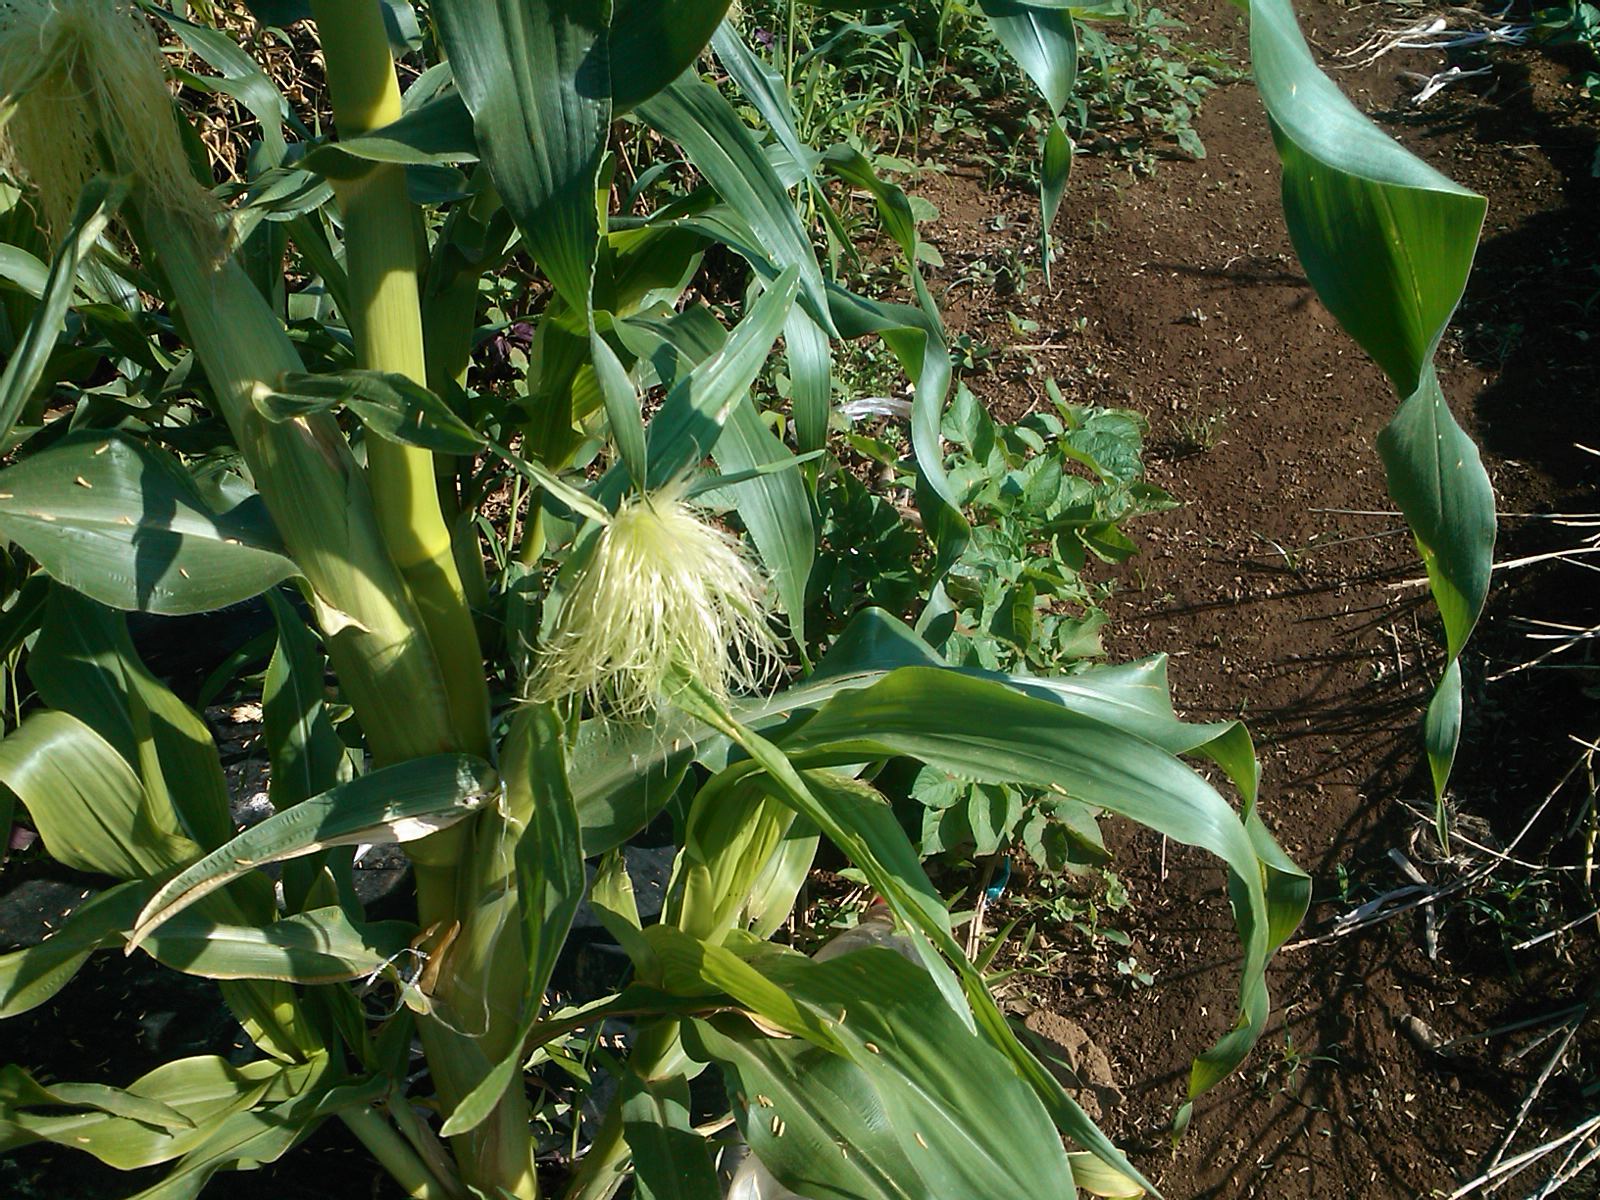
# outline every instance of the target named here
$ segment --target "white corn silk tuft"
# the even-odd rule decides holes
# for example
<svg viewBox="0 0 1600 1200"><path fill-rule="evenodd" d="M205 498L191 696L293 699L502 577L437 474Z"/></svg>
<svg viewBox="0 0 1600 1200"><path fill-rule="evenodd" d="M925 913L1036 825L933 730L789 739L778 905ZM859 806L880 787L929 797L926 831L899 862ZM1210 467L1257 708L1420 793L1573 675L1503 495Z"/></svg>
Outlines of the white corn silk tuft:
<svg viewBox="0 0 1600 1200"><path fill-rule="evenodd" d="M143 202L167 217L189 223L197 236L217 241L216 205L208 190L195 178L178 133L158 43L145 18L127 0L0 0L0 167L34 188L44 222L57 237L68 227L83 187L97 174L107 172L134 176Z"/></svg>
<svg viewBox="0 0 1600 1200"><path fill-rule="evenodd" d="M562 611L555 635L542 652L531 698L547 701L580 693L597 709L626 719L648 714L689 677L723 699L733 690L755 691L773 678L780 662L780 645L769 627L765 585L740 542L683 499L681 482L625 502L602 533L579 582Z"/></svg>

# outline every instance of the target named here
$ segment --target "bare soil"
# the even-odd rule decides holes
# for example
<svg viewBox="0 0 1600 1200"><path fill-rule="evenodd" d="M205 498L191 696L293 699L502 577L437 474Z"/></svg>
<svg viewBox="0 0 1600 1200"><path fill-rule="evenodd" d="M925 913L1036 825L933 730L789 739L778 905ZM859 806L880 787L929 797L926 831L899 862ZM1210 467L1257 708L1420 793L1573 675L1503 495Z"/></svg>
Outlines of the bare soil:
<svg viewBox="0 0 1600 1200"><path fill-rule="evenodd" d="M1134 407L1151 421L1151 477L1185 503L1133 529L1144 550L1123 571L1107 631L1114 660L1166 652L1179 711L1196 721L1244 717L1260 744L1266 820L1317 884L1303 939L1326 935L1335 916L1411 882L1391 852L1402 854L1427 884L1448 884L1495 860L1462 842L1444 863L1428 826L1432 791L1419 762L1418 721L1443 653L1414 548L1391 510L1374 444L1396 401L1389 384L1319 304L1293 256L1278 202L1278 170L1263 109L1248 83L1215 93L1196 120L1208 157L1162 163L1152 179L1135 180L1112 161L1080 159L1062 211L1053 279L1007 295L960 284L947 294L952 328L992 352L968 383L1009 420L1046 403L1042 380L1054 376L1070 401ZM1199 1100L1192 1126L1174 1151L1168 1133L1194 1055L1232 1020L1238 953L1215 862L1142 831L1113 832L1117 869L1134 898L1122 921L1155 985L1137 988L1079 942L1048 1002L1092 1033L1128 1100L1105 1124L1168 1197L1411 1197L1448 1195L1486 1167L1560 1038L1531 1045L1551 1024L1490 1037L1496 1027L1561 1011L1594 995L1595 921L1519 952L1512 945L1596 907L1571 868L1583 860L1566 827L1584 793L1572 780L1515 849L1543 871L1506 864L1431 906L1435 957L1420 908L1360 933L1288 948L1273 967L1274 1024L1242 1072ZM1430 163L1489 197L1489 220L1467 298L1438 356L1445 392L1483 450L1503 513L1591 512L1600 461L1575 443L1594 439L1600 185L1593 173L1600 109L1575 94L1568 67L1534 51L1496 52L1493 73L1415 107L1401 69L1429 74L1446 66L1441 54L1403 52L1334 76L1355 102ZM1595 736L1591 674L1552 667L1503 674L1552 645L1526 639L1525 617L1591 625L1597 596L1585 569L1552 563L1502 572L1467 662L1469 716L1451 799L1459 829L1484 847L1505 847ZM939 208L945 284L972 275L972 264L1029 254L1031 195L999 193L956 173L922 187ZM1532 1104L1505 1158L1541 1144L1594 1112L1600 1037L1591 1012ZM1309 1L1298 5L1310 42L1325 57L1422 10ZM1507 515L1498 560L1576 545L1581 530ZM1246 57L1241 16L1231 9L1175 4L1200 41ZM1503 1194L1532 1195L1560 1154L1519 1176ZM1592 1171L1563 1194L1600 1195Z"/></svg>

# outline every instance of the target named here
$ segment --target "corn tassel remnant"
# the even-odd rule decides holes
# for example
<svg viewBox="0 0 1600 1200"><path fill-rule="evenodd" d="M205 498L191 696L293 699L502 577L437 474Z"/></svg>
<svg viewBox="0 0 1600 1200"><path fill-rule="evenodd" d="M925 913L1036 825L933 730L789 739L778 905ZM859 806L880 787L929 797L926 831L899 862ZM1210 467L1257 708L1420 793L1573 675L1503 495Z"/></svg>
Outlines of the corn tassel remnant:
<svg viewBox="0 0 1600 1200"><path fill-rule="evenodd" d="M195 178L174 122L159 45L148 23L127 0L0 0L0 168L34 188L45 225L58 237L68 227L83 187L97 174L108 172L134 176L146 204L189 226L197 236L221 248L218 209L209 191Z"/></svg>
<svg viewBox="0 0 1600 1200"><path fill-rule="evenodd" d="M725 700L731 690L756 691L773 678L780 663L780 646L769 626L765 584L738 539L709 522L702 512L684 500L681 482L626 501L601 533L580 581L563 608L555 634L541 654L531 698L541 701L582 694L596 710L627 719L642 718L672 696L674 680L691 679Z"/></svg>

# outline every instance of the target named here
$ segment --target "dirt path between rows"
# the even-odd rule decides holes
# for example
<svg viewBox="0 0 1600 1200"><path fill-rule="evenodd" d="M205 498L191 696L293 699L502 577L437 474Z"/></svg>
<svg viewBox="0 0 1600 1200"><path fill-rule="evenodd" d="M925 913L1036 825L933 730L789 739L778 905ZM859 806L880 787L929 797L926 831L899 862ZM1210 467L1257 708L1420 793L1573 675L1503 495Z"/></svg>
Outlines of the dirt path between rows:
<svg viewBox="0 0 1600 1200"><path fill-rule="evenodd" d="M1243 83L1212 96L1195 124L1210 152L1203 162L1163 162L1152 179L1135 181L1107 161L1081 160L1062 211L1054 285L1007 297L950 292L952 327L994 347L996 369L969 381L997 413L1014 418L1043 400L1042 377L1054 375L1070 400L1135 407L1152 422L1152 477L1185 504L1133 530L1144 549L1122 573L1107 644L1114 660L1166 651L1179 710L1193 719L1245 718L1261 745L1268 821L1318 885L1306 935L1364 900L1411 882L1389 851L1399 851L1428 882L1448 882L1482 861L1440 863L1419 812L1432 803L1418 766L1417 721L1441 654L1413 548L1392 515L1374 442L1395 404L1389 385L1320 306L1294 259L1279 209L1277 167L1259 98ZM1447 1194L1486 1162L1549 1052L1513 1057L1527 1039L1481 1038L1439 1054L1430 1045L1564 1008L1593 988L1594 929L1508 954L1491 907L1513 922L1526 895L1491 886L1436 905L1437 958L1427 957L1424 921L1412 912L1365 934L1284 952L1273 972L1274 1025L1240 1074L1202 1099L1189 1133L1174 1153L1165 1135L1193 1054L1227 1026L1237 957L1215 863L1144 832L1119 834L1115 867L1132 888L1135 948L1157 983L1134 990L1100 959L1069 963L1057 1004L1105 1047L1129 1102L1108 1124L1168 1197L1404 1197ZM1334 72L1342 88L1419 154L1492 202L1478 269L1439 361L1447 396L1482 445L1504 512L1591 511L1597 461L1573 444L1594 437L1596 320L1595 115L1574 114L1565 68L1529 52L1497 56L1495 74L1414 110L1399 70L1439 71L1440 55L1396 55L1364 70ZM1529 671L1485 682L1533 653L1515 622L1527 615L1581 623L1596 607L1587 572L1561 564L1501 577L1468 667L1471 714L1455 789L1462 825L1487 845L1503 845L1580 752L1567 734L1593 739L1594 710L1569 673ZM959 175L923 187L941 208L947 282L979 257L1025 246L1031 197L991 194ZM1574 1081L1599 1060L1592 1020L1530 1112L1511 1154L1569 1126L1582 1099ZM1323 53L1417 18L1394 6L1300 5L1309 40ZM1574 532L1516 518L1502 523L1501 559L1574 542ZM1179 8L1200 41L1245 57L1238 14ZM1572 849L1540 824L1519 850ZM1007 312L1039 322L1024 351Z"/></svg>

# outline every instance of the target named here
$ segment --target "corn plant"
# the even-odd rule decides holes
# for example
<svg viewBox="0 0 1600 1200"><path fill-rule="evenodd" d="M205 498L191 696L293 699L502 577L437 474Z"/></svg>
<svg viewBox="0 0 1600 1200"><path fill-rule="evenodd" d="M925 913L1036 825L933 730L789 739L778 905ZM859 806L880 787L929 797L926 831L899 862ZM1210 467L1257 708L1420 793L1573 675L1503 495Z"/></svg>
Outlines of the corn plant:
<svg viewBox="0 0 1600 1200"><path fill-rule="evenodd" d="M279 1158L324 1120L339 1119L418 1200L615 1194L717 1196L710 1155L691 1125L689 1080L714 1065L742 1135L776 1177L806 1196L1132 1195L1149 1186L1011 1031L872 778L892 758L1133 818L1222 860L1243 954L1237 1019L1191 1070L1190 1099L1235 1068L1265 1027L1267 962L1304 913L1309 885L1256 812L1257 761L1241 725L1187 726L1173 715L1161 659L1045 680L949 666L906 624L867 609L811 662L803 612L815 545L812 460L826 449L833 349L841 338L880 337L912 377L919 509L944 571L969 537L938 437L950 370L943 328L920 276L908 201L853 150L801 143L781 83L748 49L721 0L434 0L404 48L430 60L403 92L379 0L313 0L333 124L294 109L246 51L215 28L128 0L0 0L7 360L0 386L0 533L13 547L0 641L37 696L0 746L0 827L17 801L56 860L115 880L41 945L0 958L0 1017L44 1004L98 950L138 954L220 984L257 1057L177 1059L132 1082L45 1083L15 1065L0 1071L0 1149L49 1141L126 1169L172 1164L144 1197L194 1197L216 1172ZM1475 453L1451 420L1428 362L1464 281L1484 205L1384 140L1317 73L1284 0L1252 5L1257 74L1285 165L1286 212L1312 282L1407 397L1381 448L1436 585L1454 658L1483 598L1490 504ZM189 614L265 595L277 632L262 697L275 815L238 833L210 730L140 662L122 613ZM773 944L824 836L846 855L897 916L921 965L875 950L818 963ZM870 195L903 255L912 305L853 294L823 272L801 211L825 213L830 179ZM578 1034L611 1019L631 1028L614 1098L566 1174L541 1135L552 1105L529 1095ZM525 368L507 389L472 385L482 288L516 254L541 280ZM214 189L205 152L163 77L157 30L213 69L181 70L184 86L231 96L255 121L247 177ZM1072 13L1055 3L984 0L989 20L1059 118L1077 63ZM550 976L583 895L631 959L632 979L616 993L547 1006ZM672 803L684 826L663 919L642 924L619 849ZM353 846L401 842L416 880L413 920L371 920L353 892ZM486 569L479 508L499 479L527 503ZM749 389L781 334L792 388L786 413L760 413ZM743 267L731 328L705 300L711 249ZM1430 749L1447 770L1460 684L1453 664L1429 720ZM683 187L651 212L634 211L642 180L679 171ZM1236 809L1184 758L1211 761L1240 794ZM1063 184L1060 142L1046 148L1046 196ZM724 92L731 81L765 124L747 125Z"/></svg>

